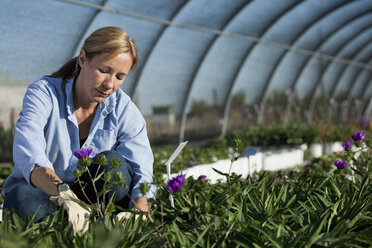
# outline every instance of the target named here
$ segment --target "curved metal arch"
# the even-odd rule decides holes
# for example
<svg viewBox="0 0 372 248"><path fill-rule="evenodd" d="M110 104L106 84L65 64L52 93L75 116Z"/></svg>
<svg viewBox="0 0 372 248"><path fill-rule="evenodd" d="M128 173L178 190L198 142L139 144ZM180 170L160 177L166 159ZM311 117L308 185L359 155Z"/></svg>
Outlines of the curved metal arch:
<svg viewBox="0 0 372 248"><path fill-rule="evenodd" d="M243 59L239 64L236 71L233 76L230 84L229 84L227 93L222 106L225 106L223 116L223 122L221 131L221 135L226 135L228 118L229 113L231 104L232 96L232 91L240 71L245 61L245 59ZM300 0L296 2L294 1L291 6L289 4L288 8L275 18L271 24L264 29L258 37L261 37L265 35L268 30L273 26L274 26L276 22L284 16L296 6L303 3L301 0ZM246 58L250 53L255 46L256 42L252 47L248 49L243 57L244 58Z"/></svg>
<svg viewBox="0 0 372 248"><path fill-rule="evenodd" d="M100 13L104 10L100 9L98 10L97 10L95 14L91 19L91 20L87 26L84 32L80 38L79 42L77 43L73 52L70 57L73 58L75 54L77 54L79 48L81 43L84 41L84 38L90 29L90 28L99 14ZM103 4L101 5L103 8L106 7L107 4L109 0L104 0Z"/></svg>
<svg viewBox="0 0 372 248"><path fill-rule="evenodd" d="M283 58L288 52L289 51L283 51L279 58L277 59L278 61L269 74L269 75L268 79L264 85L262 92L259 96L258 101L260 107L259 114L257 121L257 124L261 124L262 122L264 110L264 102L267 90L271 79L276 69ZM304 27L302 32L300 32L291 44L295 44L307 31L310 28L318 23L324 18L326 18L329 14L334 12L341 8L343 8L345 4L350 4L350 2L345 2L347 3L341 3L333 8L323 13L322 13L321 17L318 18L309 23Z"/></svg>
<svg viewBox="0 0 372 248"><path fill-rule="evenodd" d="M367 71L368 75L366 80L364 80L364 85L362 82L362 86L360 91L359 89L359 94L355 94L358 95L360 95L364 93L363 89L367 88L368 86L368 77L369 79L372 73L372 71L370 70L363 69L359 74L357 77L358 78L362 76L365 71L366 73ZM354 91L354 87L353 87L350 92L353 92ZM372 63L372 57L371 60L367 63ZM354 84L353 86L355 86ZM350 97L352 97L351 95Z"/></svg>
<svg viewBox="0 0 372 248"><path fill-rule="evenodd" d="M185 128L187 116L186 109L188 104L190 100L192 86L194 85L194 80L200 69L201 64L205 61L206 56L210 51L211 47L218 37L216 34L214 37L209 43L206 47L207 47L202 56L201 56L203 59L197 62L196 69L193 73L191 77L190 81L186 90L186 93L183 100L181 107L181 120L180 125L179 140L180 144L184 139ZM222 29L223 31L226 27L231 21L232 20L252 2L252 0L247 0L249 1L245 3L241 5L243 6L238 7L237 11L234 13L232 15L223 25Z"/></svg>
<svg viewBox="0 0 372 248"><path fill-rule="evenodd" d="M367 116L368 112L372 111L372 97L370 97L369 102L367 98L366 100L366 103L362 105L366 105L364 106L362 106L362 110L363 116Z"/></svg>
<svg viewBox="0 0 372 248"><path fill-rule="evenodd" d="M359 56L362 51L368 47L369 44L370 46L370 42L372 39L368 40L361 46L361 47L358 52L357 52L353 55L351 59L353 60ZM336 77L336 78L335 82L340 82L340 79L345 75L346 69L344 69L348 66L344 65L340 65L342 66L342 68ZM339 83L335 83L333 86L330 92L330 98L334 98L334 95L336 91L337 87ZM360 71L362 69L360 68L356 68Z"/></svg>
<svg viewBox="0 0 372 248"><path fill-rule="evenodd" d="M371 44L372 38L369 40L367 40L365 44L353 55L352 60L357 59L357 57L360 57L362 52L366 50ZM343 77L344 77L347 70L348 67L349 68L353 69L353 67L349 67L348 65L346 69L344 65L343 68L337 76L336 78L336 82L339 82L340 82ZM339 84L340 83L338 83L330 93L330 98L334 98L335 94L336 91ZM360 72L362 68L356 68L354 67L356 71L353 72L354 75ZM351 88L350 82L349 81L349 87L345 87L347 88ZM361 61L368 61L368 59L365 59ZM350 92L349 90L348 92Z"/></svg>
<svg viewBox="0 0 372 248"><path fill-rule="evenodd" d="M309 117L308 122L310 123L312 119L313 111L313 110L315 106L315 102L316 94L317 90L319 87L314 87L310 95L309 113ZM328 62L326 66L325 65L319 74L321 76L319 77L320 79L324 77L323 76L326 70L329 68L330 62ZM352 36L354 37L353 40L355 40L359 36L362 35L371 29L372 27L368 27L357 35L357 36ZM341 53L346 46L350 43L350 41L346 43L345 44L342 48L337 54ZM360 50L367 45L368 45L368 42L365 42L367 43L361 46L363 47L358 50ZM318 80L318 83L314 84L317 86L320 82L322 80ZM330 92L334 91L333 90L332 88ZM336 85L338 83L334 84ZM345 65L340 65L343 66ZM353 57L355 57L354 55ZM338 81L334 81L336 82Z"/></svg>
<svg viewBox="0 0 372 248"><path fill-rule="evenodd" d="M366 106L361 106L362 111L364 115L365 115L368 110L369 106L370 107L372 108L372 96L370 96L369 102L366 95L369 93L369 89L370 88L371 88L371 94L372 92L372 86L371 86L372 84L371 83L369 84L369 88L368 87L364 92L363 90L363 94L361 98L363 103L363 99L365 99L366 103L367 104L363 104ZM370 82L371 82L372 80L372 79L369 81Z"/></svg>
<svg viewBox="0 0 372 248"><path fill-rule="evenodd" d="M150 51L145 58L141 58L144 62L143 66L139 68L138 69L137 73L133 79L134 83L130 92L128 90L128 95L132 97L134 97L135 94L139 84L142 74L143 69L146 67L148 60L149 62L148 58L151 56L154 49L158 43L160 39L165 31L170 26L164 26L155 39L153 43L153 44L149 50ZM186 0L185 0L173 14L169 19L173 21L182 10L188 2L189 3L191 2Z"/></svg>
<svg viewBox="0 0 372 248"><path fill-rule="evenodd" d="M330 92L331 93L330 98L330 99L334 98L334 95L338 85L339 85L340 79L345 75L345 73L347 70L344 65L341 65L342 67L340 71L336 77L335 82ZM355 53L352 58L353 60L357 57L360 56L361 52L363 52L370 44L370 42L372 39L370 39L365 42L358 51L358 52ZM331 107L328 103L327 110L327 115L330 116L331 112ZM360 69L356 68L354 68L354 70L359 70L360 72Z"/></svg>
<svg viewBox="0 0 372 248"><path fill-rule="evenodd" d="M308 64L311 60L312 57L309 56L303 63L297 72L289 88L294 92L296 91L298 80L303 71L308 65ZM345 44L339 48L336 52L336 56L350 41L371 27L368 24L366 27L353 35L347 40L343 43ZM332 38L334 34L330 36L329 36L317 47L316 52L318 52L323 45L327 43L328 40ZM288 108L294 96L287 101L287 104L286 109ZM357 19L362 18L372 12L368 12L361 16L358 16ZM327 63L326 67L332 62L330 61L325 62ZM286 116L286 121L288 121L290 116ZM356 19L352 19L348 23L353 21ZM312 89L316 89L317 84ZM344 26L343 26L340 28L348 28ZM342 32L342 30L339 31Z"/></svg>
<svg viewBox="0 0 372 248"><path fill-rule="evenodd" d="M360 56L365 50L370 49L372 48L370 41L372 41L372 37L370 40L366 42L366 43L353 57L353 59ZM330 104L328 104L327 111L327 116L331 116L332 112L332 109ZM344 76L347 69L345 69L344 68L337 78L337 80L338 80ZM360 74L360 70L361 72L362 68L351 68L355 70L354 71L353 74ZM354 85L349 83L349 87L345 87L349 89L348 92L352 93L351 92L352 88L355 84ZM366 59L362 60L357 60L360 61L370 61L372 57L372 55ZM334 93L332 92L330 99L334 97ZM348 98L348 102L351 98L351 93ZM356 77L357 79L359 75ZM349 111L346 112L349 113Z"/></svg>
<svg viewBox="0 0 372 248"><path fill-rule="evenodd" d="M372 97L368 102L367 100L365 106L361 107L363 108L363 116L367 116L370 111L371 113L372 107Z"/></svg>
<svg viewBox="0 0 372 248"><path fill-rule="evenodd" d="M361 97L361 99L363 99L367 97L368 92L369 93L368 89L370 88L367 88L367 90L363 91L363 93ZM369 86L371 89L372 90L372 87L370 83ZM372 93L372 91L370 92Z"/></svg>
<svg viewBox="0 0 372 248"><path fill-rule="evenodd" d="M362 82L361 81L362 86L361 88L362 90L368 86L370 76L372 73L372 71L370 70L362 69L358 74L355 81L358 82L359 78L363 75L364 72L368 73L366 79L365 81L364 79L364 83ZM348 117L351 110L351 105L350 103L353 97L350 93L346 101L348 103L346 107L347 108L346 112ZM348 92L352 93L354 88L356 85L357 84L353 84L351 87L351 90ZM371 63L372 61L372 55L371 55L368 61L368 63ZM365 91L359 92L363 94L364 94Z"/></svg>

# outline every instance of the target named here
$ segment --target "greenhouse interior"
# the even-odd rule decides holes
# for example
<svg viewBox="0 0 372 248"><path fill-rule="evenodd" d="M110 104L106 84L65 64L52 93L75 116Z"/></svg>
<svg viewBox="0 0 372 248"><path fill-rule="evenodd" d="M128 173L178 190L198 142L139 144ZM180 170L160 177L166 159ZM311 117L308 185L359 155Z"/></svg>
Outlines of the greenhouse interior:
<svg viewBox="0 0 372 248"><path fill-rule="evenodd" d="M3 0L0 11L0 116L0 247L99 247L105 245L116 247L372 247L372 0L58 0ZM76 95L83 99L91 92L78 93L78 83L88 81L88 62L108 52L88 52L86 43L99 29L116 26L133 39L136 52L117 52L99 65L115 60L119 55L130 54L130 70L110 96L96 89L105 100L97 101L87 129L82 125ZM58 180L66 184L69 171L74 180L69 186L80 183L81 172L89 173L91 182L79 186L83 194L85 185L92 185L96 196L95 202L72 202L89 213L83 229L78 231L68 204L49 201L50 192L32 181L39 168L51 170ZM23 216L22 211L11 207L14 200L10 197L17 187L8 189L10 185L28 185L46 196L49 205L57 204L59 209L48 215L48 207L40 221L34 216ZM72 115L76 123L77 144L69 123L51 128L55 118L64 123L72 116L50 114L66 100L54 102L57 88L44 88L57 81L67 88L71 80ZM125 185L127 174L115 174L115 162L97 162L98 155L112 143L108 150L116 151L130 168L130 186ZM104 125L102 145L95 142L95 125L99 126L99 117L109 99L120 99L119 95L128 102L116 102L123 112L104 115L107 120ZM52 76L68 61L75 59L73 76L66 78ZM114 199L120 194L112 189L119 186L127 189L128 207L119 206ZM90 167L83 165L85 156L94 165L99 164L95 177L90 176ZM149 209L142 210L133 192L146 199ZM114 66L104 73L98 68L95 75L108 74L116 70ZM34 197L19 198L20 202L34 201ZM102 182L102 192L97 192L96 183ZM90 150L88 154L76 153L76 144L80 151ZM82 143L82 129L88 131ZM28 114L33 106L37 114ZM106 40L115 40L114 36L106 36ZM65 139L64 143L56 142L58 138ZM137 55L138 63L133 62Z"/></svg>

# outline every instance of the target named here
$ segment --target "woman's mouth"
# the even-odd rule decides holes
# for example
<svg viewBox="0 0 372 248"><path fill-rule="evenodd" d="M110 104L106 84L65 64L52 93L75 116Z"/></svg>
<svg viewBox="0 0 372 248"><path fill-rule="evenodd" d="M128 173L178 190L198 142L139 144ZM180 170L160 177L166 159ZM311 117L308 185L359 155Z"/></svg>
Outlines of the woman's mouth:
<svg viewBox="0 0 372 248"><path fill-rule="evenodd" d="M100 96L104 97L108 96L108 94L101 91L97 89L97 93L98 92Z"/></svg>

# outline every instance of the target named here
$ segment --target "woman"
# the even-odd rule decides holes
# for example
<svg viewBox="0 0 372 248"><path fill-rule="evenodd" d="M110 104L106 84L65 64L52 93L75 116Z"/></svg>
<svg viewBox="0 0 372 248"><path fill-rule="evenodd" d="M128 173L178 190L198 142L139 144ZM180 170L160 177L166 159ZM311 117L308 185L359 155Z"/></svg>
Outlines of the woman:
<svg viewBox="0 0 372 248"><path fill-rule="evenodd" d="M147 199L153 197L155 186L151 184L153 177L153 157L146 131L145 120L131 100L120 88L129 72L138 64L137 52L133 41L122 29L115 27L105 27L95 31L86 39L78 57L69 61L56 72L31 84L28 88L23 101L23 107L15 127L13 153L15 168L5 183L2 193L5 197L4 209L14 209L24 217L35 215L35 221L41 220L45 215L49 215L56 211L57 207L64 205L75 231L86 230L89 212L70 198L81 198L81 193L74 183L75 179L73 174L79 160L72 153L83 148L92 148L92 157L103 152L109 159L118 158L121 162L120 170L124 175L126 185L133 185L128 189L116 188L116 202L121 203L129 191L134 206L142 211L150 211ZM150 190L145 196L140 193L140 183L148 183ZM49 198L57 205L50 204Z"/></svg>

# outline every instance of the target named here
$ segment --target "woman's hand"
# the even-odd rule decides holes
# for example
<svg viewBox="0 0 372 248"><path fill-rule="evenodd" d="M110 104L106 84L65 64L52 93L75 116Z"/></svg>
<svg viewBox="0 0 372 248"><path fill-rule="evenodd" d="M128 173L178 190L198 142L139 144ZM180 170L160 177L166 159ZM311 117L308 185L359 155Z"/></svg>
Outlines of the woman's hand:
<svg viewBox="0 0 372 248"><path fill-rule="evenodd" d="M150 208L150 205L147 199L148 198L143 197L139 197L135 199L134 200L135 207L143 212L149 212Z"/></svg>
<svg viewBox="0 0 372 248"><path fill-rule="evenodd" d="M77 196L73 192L67 184L62 184L58 186L59 196L50 196L50 201L51 201L58 206L61 207L63 206L65 211L67 211L69 222L71 222L73 227L74 233L80 232L84 233L89 229L89 224L90 210L82 207L81 205L77 203L79 200Z"/></svg>

